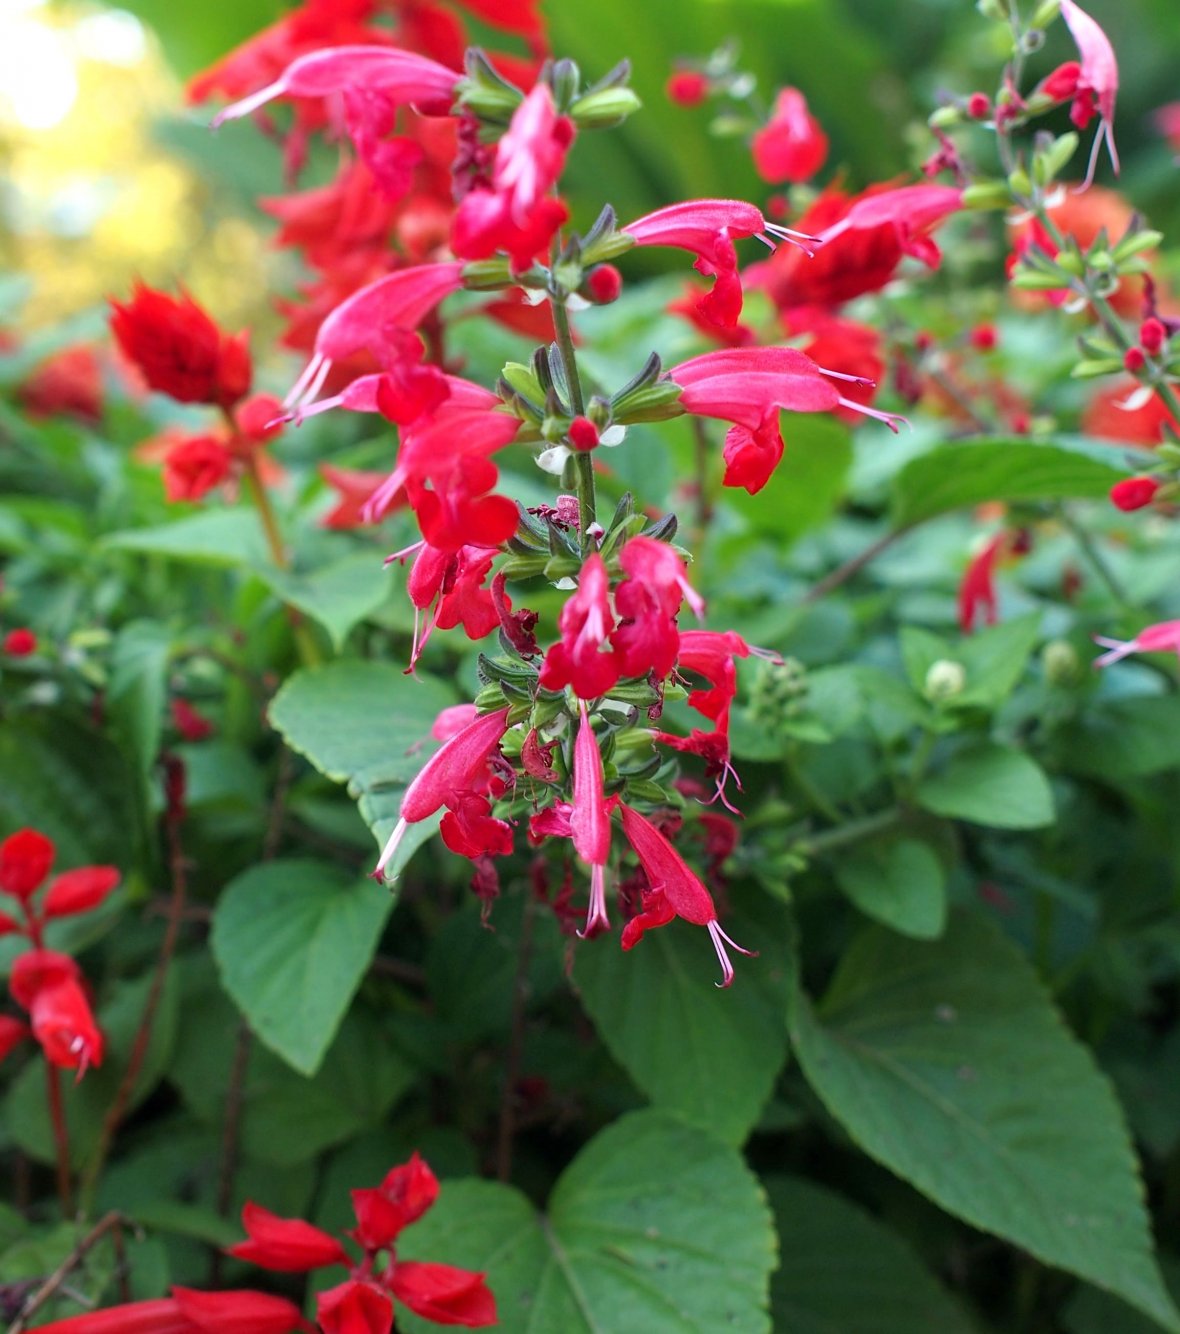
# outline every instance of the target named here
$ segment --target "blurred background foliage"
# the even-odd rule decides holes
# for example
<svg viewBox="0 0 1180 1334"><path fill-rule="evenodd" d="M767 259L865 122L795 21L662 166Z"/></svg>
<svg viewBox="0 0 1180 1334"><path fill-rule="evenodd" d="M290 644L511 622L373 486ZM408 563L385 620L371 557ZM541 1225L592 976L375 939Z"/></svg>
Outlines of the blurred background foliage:
<svg viewBox="0 0 1180 1334"><path fill-rule="evenodd" d="M253 201L283 188L278 149L247 125L232 125L216 137L207 130L209 110L184 105L183 81L284 12L281 0L223 0L201 5L165 0L129 0L119 7L62 0L4 0L0 5L0 258L4 273L0 325L18 320L25 331L75 318L72 334L97 331L101 297L126 291L134 275L165 287L182 280L227 326L251 325L259 352L276 326L269 300L297 278L267 246L268 223ZM730 37L740 41L740 66L755 75L765 101L784 83L800 87L833 140L829 171L855 186L915 171L930 145L921 124L944 90L986 89L1003 53L989 48L1000 30L982 21L969 0L596 0L594 24L585 24L580 6L549 0L544 6L555 52L576 58L591 78L629 57L645 110L616 135L582 137L568 178L578 217L597 211L608 179L608 196L624 219L680 198L710 194L766 199L742 140L709 135L710 109L673 107L662 90L675 57L703 57ZM1180 222L1173 157L1151 121L1152 109L1173 97L1180 43L1174 0L1093 0L1089 7L1111 36L1123 67L1117 129L1125 165L1123 185L1165 232ZM1067 36L1058 23L1035 69L1072 56ZM311 163L303 183L326 179L335 164L326 157ZM641 262L674 269L677 258L647 254Z"/></svg>

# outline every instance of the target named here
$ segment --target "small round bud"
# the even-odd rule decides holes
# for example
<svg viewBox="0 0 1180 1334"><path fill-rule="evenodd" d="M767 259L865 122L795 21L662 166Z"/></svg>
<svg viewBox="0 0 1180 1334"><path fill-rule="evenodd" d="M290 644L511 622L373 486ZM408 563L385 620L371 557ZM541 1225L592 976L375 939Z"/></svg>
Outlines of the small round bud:
<svg viewBox="0 0 1180 1334"><path fill-rule="evenodd" d="M578 416L571 421L568 433L569 442L574 449L583 452L593 450L599 443L599 432L594 423L587 416Z"/></svg>
<svg viewBox="0 0 1180 1334"><path fill-rule="evenodd" d="M1132 374L1136 374L1143 370L1146 363L1146 358L1143 350L1139 347L1131 347L1124 355L1123 364L1125 369Z"/></svg>
<svg viewBox="0 0 1180 1334"><path fill-rule="evenodd" d="M1047 643L1041 651L1041 665L1048 683L1055 686L1069 686L1077 683L1081 677L1081 663L1078 653L1071 644L1063 640L1054 640Z"/></svg>
<svg viewBox="0 0 1180 1334"><path fill-rule="evenodd" d="M919 330L915 336L914 343L915 350L920 354L924 354L930 351L934 345L934 338L932 334L924 330Z"/></svg>
<svg viewBox="0 0 1180 1334"><path fill-rule="evenodd" d="M972 119L981 120L987 117L991 110L991 102L987 95L978 91L971 94L967 100L966 109L968 114Z"/></svg>
<svg viewBox="0 0 1180 1334"><path fill-rule="evenodd" d="M1153 356L1159 353L1167 340L1168 335L1165 327L1161 321L1152 317L1145 320L1140 326L1139 337L1140 344L1146 353Z"/></svg>
<svg viewBox="0 0 1180 1334"><path fill-rule="evenodd" d="M994 349L998 342L998 334L995 326L989 323L983 323L972 328L969 334L969 341L972 347L980 351L989 351Z"/></svg>
<svg viewBox="0 0 1180 1334"><path fill-rule="evenodd" d="M8 632L0 645L0 649L6 655L14 657L22 657L32 655L37 650L37 638L33 631L25 627L19 627Z"/></svg>
<svg viewBox="0 0 1180 1334"><path fill-rule="evenodd" d="M1116 507L1125 512L1141 509L1151 504L1162 484L1156 478L1149 476L1140 476L1119 481L1112 486L1110 493L1110 499Z"/></svg>
<svg viewBox="0 0 1180 1334"><path fill-rule="evenodd" d="M961 663L946 659L940 659L932 663L926 674L923 689L924 695L931 703L949 699L961 694L966 685L966 671Z"/></svg>
<svg viewBox="0 0 1180 1334"><path fill-rule="evenodd" d="M623 283L620 271L612 264L600 264L593 269L585 280L585 287L589 297L595 304L604 305L615 301L620 295Z"/></svg>
<svg viewBox="0 0 1180 1334"><path fill-rule="evenodd" d="M688 107L699 105L708 95L711 86L706 75L699 71L689 70L674 71L667 81L665 90L669 100L678 105Z"/></svg>

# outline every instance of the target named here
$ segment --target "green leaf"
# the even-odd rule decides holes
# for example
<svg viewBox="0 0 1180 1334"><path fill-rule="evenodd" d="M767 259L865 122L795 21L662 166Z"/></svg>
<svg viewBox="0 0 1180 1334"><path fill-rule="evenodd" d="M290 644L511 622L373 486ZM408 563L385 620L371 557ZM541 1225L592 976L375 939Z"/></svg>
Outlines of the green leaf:
<svg viewBox="0 0 1180 1334"><path fill-rule="evenodd" d="M328 1147L343 1142L365 1128L380 1123L392 1105L413 1084L414 1072L390 1045L373 1014L356 1004L345 1018L315 1077L305 1079L256 1041L250 1044L241 1094L240 1142L245 1156L284 1168L307 1162ZM168 1073L191 1113L206 1125L221 1130L235 1053L226 1036L237 1032L239 1016L203 959L193 959L182 970L185 990L176 1052Z"/></svg>
<svg viewBox="0 0 1180 1334"><path fill-rule="evenodd" d="M1129 475L1124 449L1079 438L1059 438L1053 441L1033 441L1026 438L996 438L944 444L908 463L894 479L891 514L894 527L906 528L940 514L994 500L1008 501L1055 500L1106 496L1111 485Z"/></svg>
<svg viewBox="0 0 1180 1334"><path fill-rule="evenodd" d="M1033 612L995 626L984 629L962 639L955 656L966 667L966 688L952 703L958 705L979 705L991 708L997 707L1010 695L1025 673L1029 659L1040 637L1042 618L1040 612Z"/></svg>
<svg viewBox="0 0 1180 1334"><path fill-rule="evenodd" d="M739 974L727 992L715 988L719 968L707 933L680 920L647 934L633 950L623 953L614 934L585 943L577 952L574 975L584 1005L612 1056L625 1068L638 1088L658 1107L676 1113L727 1143L742 1144L757 1120L786 1057L787 1033L782 1017L788 990L785 923L776 905L773 928L761 927L748 917L725 921L725 930L744 947L760 949L758 959L734 959Z"/></svg>
<svg viewBox="0 0 1180 1334"><path fill-rule="evenodd" d="M115 733L142 775L148 775L153 769L159 752L166 695L166 679L171 639L162 625L144 620L129 623L116 637L112 651L109 686L106 699L109 716Z"/></svg>
<svg viewBox="0 0 1180 1334"><path fill-rule="evenodd" d="M315 1074L373 957L393 902L391 895L368 879L358 882L332 865L310 861L277 860L250 868L230 882L221 895L214 914L210 945L225 987L256 1035L293 1068L308 1076Z"/></svg>
<svg viewBox="0 0 1180 1334"><path fill-rule="evenodd" d="M1039 765L1023 752L990 741L957 752L945 767L921 781L916 793L918 804L935 814L999 828L1024 829L1038 828L1051 824L1055 817L1053 797L1047 777Z"/></svg>
<svg viewBox="0 0 1180 1334"><path fill-rule="evenodd" d="M791 1024L796 1053L811 1086L860 1147L951 1213L1125 1299L1173 1331L1180 1330L1180 1317L1164 1289L1155 1262L1135 1157L1118 1103L1088 1050L1067 1030L1028 962L993 926L966 914L956 914L939 944L920 944L875 927L861 934L847 952L817 1013L802 991L793 998Z"/></svg>
<svg viewBox="0 0 1180 1334"><path fill-rule="evenodd" d="M248 509L238 508L203 512L154 528L116 532L105 537L100 544L105 549L158 555L192 563L227 567L268 566L269 558L264 538L256 515Z"/></svg>
<svg viewBox="0 0 1180 1334"><path fill-rule="evenodd" d="M775 1259L774 1234L763 1194L736 1150L677 1120L653 1111L640 1111L611 1124L584 1147L553 1188L546 1217L539 1217L527 1199L511 1187L478 1181L446 1182L434 1209L398 1240L399 1259L429 1259L487 1272L497 1303L500 1327L505 1330L559 1331L563 1334L614 1334L623 1331L658 1331L662 1334L768 1334L767 1284ZM435 1326L398 1312L399 1328L423 1334Z"/></svg>
<svg viewBox="0 0 1180 1334"><path fill-rule="evenodd" d="M410 678L388 663L345 661L293 674L272 701L268 712L271 724L322 773L339 782L345 782L379 845L383 845L397 821L403 789L418 772L435 747L429 736L432 721L442 709L454 703L453 694L431 677ZM390 870L394 873L437 828L437 818L412 825Z"/></svg>
<svg viewBox="0 0 1180 1334"><path fill-rule="evenodd" d="M791 1334L916 1334L920 1331L935 1331L939 1334L972 1334L974 1327L967 1315L890 1229L838 1195L812 1182L782 1176L765 1179L779 1237L780 1265L771 1280L771 1302L775 1328Z"/></svg>
<svg viewBox="0 0 1180 1334"><path fill-rule="evenodd" d="M867 915L903 934L920 939L938 938L945 926L947 913L945 874L941 862L929 846L918 840L903 838L887 842L874 842L840 857L834 865L835 876L840 889Z"/></svg>
<svg viewBox="0 0 1180 1334"><path fill-rule="evenodd" d="M1180 732L1180 697L1168 695L1138 697L1096 702L1064 733L1062 761L1067 770L1110 780L1142 777L1172 769L1177 761L1176 739Z"/></svg>
<svg viewBox="0 0 1180 1334"><path fill-rule="evenodd" d="M385 602L390 593L390 581L379 557L371 552L357 554L309 573L296 573L269 568L257 571L274 593L286 603L304 612L325 628L336 651L341 650L350 631Z"/></svg>
<svg viewBox="0 0 1180 1334"><path fill-rule="evenodd" d="M844 496L853 456L851 433L845 425L829 417L783 413L783 432L786 448L783 458L766 486L754 496L740 492L735 507L750 526L760 531L773 534L782 546L788 545L805 532L828 519Z"/></svg>

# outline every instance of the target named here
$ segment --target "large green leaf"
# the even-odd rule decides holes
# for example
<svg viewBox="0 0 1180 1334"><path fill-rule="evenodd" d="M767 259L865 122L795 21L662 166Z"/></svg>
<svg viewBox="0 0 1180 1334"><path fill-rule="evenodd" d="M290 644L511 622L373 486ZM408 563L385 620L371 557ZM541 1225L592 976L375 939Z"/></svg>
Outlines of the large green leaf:
<svg viewBox="0 0 1180 1334"><path fill-rule="evenodd" d="M1124 449L1087 440L1062 438L1039 442L1019 437L975 440L945 444L909 462L893 480L892 517L895 527L908 527L943 513L989 501L1054 500L1105 496L1112 484L1129 475Z"/></svg>
<svg viewBox="0 0 1180 1334"><path fill-rule="evenodd" d="M398 1238L398 1258L428 1259L486 1271L497 1302L500 1328L507 1334L615 1334L624 1331L657 1331L661 1334L767 1334L767 1284L775 1258L774 1234L764 1196L736 1150L675 1119L653 1111L631 1113L603 1131L584 1147L553 1189L546 1216L539 1217L527 1199L510 1187L480 1181L447 1182L430 1214ZM424 1333L435 1326L398 1312L399 1328Z"/></svg>
<svg viewBox="0 0 1180 1334"><path fill-rule="evenodd" d="M268 553L258 517L248 508L205 511L158 527L117 532L102 539L101 546L115 550L158 555L192 563L231 567L268 564Z"/></svg>
<svg viewBox="0 0 1180 1334"><path fill-rule="evenodd" d="M370 552L356 554L308 573L298 573L270 568L258 571L266 583L284 602L304 612L324 627L337 651L342 648L350 630L379 607L390 596L390 579L378 555Z"/></svg>
<svg viewBox="0 0 1180 1334"><path fill-rule="evenodd" d="M1065 732L1062 759L1068 770L1107 779L1123 779L1145 776L1174 768L1180 758L1180 696L1160 695L1097 701Z"/></svg>
<svg viewBox="0 0 1180 1334"><path fill-rule="evenodd" d="M332 865L310 861L280 860L254 866L234 879L223 891L215 911L210 944L225 987L257 1036L296 1070L308 1077L316 1072L372 959L393 901L390 895L367 879L358 882Z"/></svg>
<svg viewBox="0 0 1180 1334"><path fill-rule="evenodd" d="M1054 818L1053 798L1047 777L1039 765L1023 752L986 741L954 754L945 767L923 780L915 793L919 804L936 814L999 828L1025 829L1042 827L1052 823Z"/></svg>
<svg viewBox="0 0 1180 1334"><path fill-rule="evenodd" d="M780 1264L771 1281L771 1301L775 1327L787 1334L919 1334L920 1330L940 1334L971 1334L974 1327L963 1311L891 1230L843 1198L810 1181L774 1176L765 1181L775 1217L780 1249Z"/></svg>
<svg viewBox="0 0 1180 1334"><path fill-rule="evenodd" d="M918 944L876 927L862 934L848 951L818 1011L800 991L792 1004L792 1034L797 1055L811 1086L860 1147L951 1212L1129 1301L1170 1330L1180 1330L1180 1319L1157 1272L1138 1170L1121 1110L1087 1049L1068 1032L1026 959L989 924L961 913L938 944Z"/></svg>
<svg viewBox="0 0 1180 1334"><path fill-rule="evenodd" d="M431 677L410 678L388 663L345 661L293 674L271 702L268 719L290 745L329 778L348 784L349 793L358 801L360 813L382 845L396 824L403 790L420 769L433 748L429 730L436 714L455 701L445 687ZM427 820L411 826L392 869L393 873L437 827L437 820Z"/></svg>
<svg viewBox="0 0 1180 1334"><path fill-rule="evenodd" d="M577 952L574 976L585 1006L612 1055L656 1106L672 1111L729 1143L741 1144L755 1124L786 1057L787 1032L781 1016L788 991L786 930L776 907L773 928L758 927L749 917L725 921L726 930L744 947L760 949L760 958L736 960L739 972L730 990L716 989L717 963L707 934L681 920L647 934L639 945L625 955L613 934L583 944Z"/></svg>

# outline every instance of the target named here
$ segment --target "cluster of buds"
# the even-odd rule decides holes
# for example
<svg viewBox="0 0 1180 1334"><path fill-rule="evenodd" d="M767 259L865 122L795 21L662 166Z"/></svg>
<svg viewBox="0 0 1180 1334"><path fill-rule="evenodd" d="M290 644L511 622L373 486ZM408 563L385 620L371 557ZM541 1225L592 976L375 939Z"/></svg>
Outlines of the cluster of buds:
<svg viewBox="0 0 1180 1334"><path fill-rule="evenodd" d="M48 923L100 907L121 880L116 867L88 866L61 873L44 886L56 855L53 841L33 829L21 829L0 843L0 890L16 902L19 917L0 911L0 935L21 935L30 947L13 961L9 982L11 996L28 1015L28 1023L13 1016L0 1016L0 1060L28 1036L38 1041L49 1064L77 1071L79 1080L88 1068L101 1065L105 1040L94 1018L87 986L77 962L68 955L45 947L44 933Z"/></svg>
<svg viewBox="0 0 1180 1334"><path fill-rule="evenodd" d="M280 404L268 395L251 395L252 363L245 333L230 336L219 329L210 316L185 292L178 299L138 283L129 302L112 301L111 329L123 354L139 372L148 388L164 393L178 403L210 405L220 410L221 421L207 432L168 431L160 443L166 496L169 501L196 501L256 464L255 451L277 433Z"/></svg>

